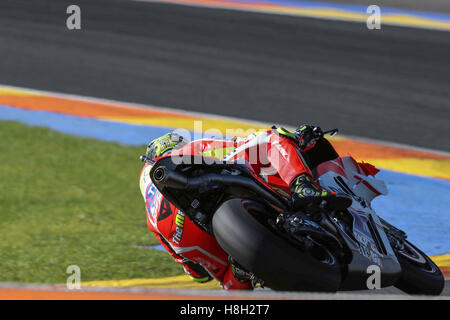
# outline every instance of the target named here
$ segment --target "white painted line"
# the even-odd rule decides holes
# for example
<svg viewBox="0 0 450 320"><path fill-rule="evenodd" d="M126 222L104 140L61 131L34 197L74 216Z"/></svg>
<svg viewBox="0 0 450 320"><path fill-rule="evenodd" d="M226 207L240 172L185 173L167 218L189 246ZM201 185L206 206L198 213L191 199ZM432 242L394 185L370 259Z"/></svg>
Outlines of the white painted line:
<svg viewBox="0 0 450 320"><path fill-rule="evenodd" d="M122 287L91 287L83 288L76 292L103 293L138 294L150 294L161 295L166 294L176 296L184 295L188 299L193 296L215 296L226 299L234 298L241 299L292 299L301 300L305 299L322 300L450 300L450 297L445 295L437 296L426 296L388 293L379 293L373 294L370 289L362 293L361 291L352 293L348 292L329 293L307 292L295 292L273 291L269 289L257 289L252 291L234 290L227 291L223 290L196 290L153 288L131 287L126 288ZM67 292L65 285L32 284L5 282L0 284L0 289L14 289L39 290L53 292Z"/></svg>

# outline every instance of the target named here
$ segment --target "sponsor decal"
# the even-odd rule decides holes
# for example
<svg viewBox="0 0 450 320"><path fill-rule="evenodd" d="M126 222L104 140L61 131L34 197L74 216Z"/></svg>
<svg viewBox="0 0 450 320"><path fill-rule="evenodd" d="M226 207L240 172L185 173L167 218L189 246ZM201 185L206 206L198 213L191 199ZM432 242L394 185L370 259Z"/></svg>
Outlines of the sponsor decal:
<svg viewBox="0 0 450 320"><path fill-rule="evenodd" d="M172 212L170 204L166 199L163 199L162 204L161 202L161 207L159 212L158 221L159 222L165 219L171 215L172 215L173 212Z"/></svg>
<svg viewBox="0 0 450 320"><path fill-rule="evenodd" d="M150 184L147 190L146 195L146 205L147 213L151 219L155 222L158 214L162 195L161 195L154 184Z"/></svg>
<svg viewBox="0 0 450 320"><path fill-rule="evenodd" d="M210 261L202 257L199 256L194 258L194 261L198 262L199 264L209 270L213 270L213 273L217 273L220 269Z"/></svg>
<svg viewBox="0 0 450 320"><path fill-rule="evenodd" d="M151 202L152 201L154 197L157 192L157 189L155 185L153 184L152 184L148 186L146 194L146 198L147 202Z"/></svg>
<svg viewBox="0 0 450 320"><path fill-rule="evenodd" d="M147 189L148 185L152 183L150 178L149 173L152 167L150 166L146 166L142 171L140 177L140 189L145 201L146 197Z"/></svg>
<svg viewBox="0 0 450 320"><path fill-rule="evenodd" d="M355 237L358 241L360 245L360 254L367 258L376 265L381 266L382 266L381 260L377 250L376 251L376 246L374 242L361 233L356 230L354 230L354 235Z"/></svg>
<svg viewBox="0 0 450 320"><path fill-rule="evenodd" d="M180 245L180 243L182 239L184 228L185 218L185 214L179 210L178 210L177 214L175 218L175 232L172 239L175 244Z"/></svg>

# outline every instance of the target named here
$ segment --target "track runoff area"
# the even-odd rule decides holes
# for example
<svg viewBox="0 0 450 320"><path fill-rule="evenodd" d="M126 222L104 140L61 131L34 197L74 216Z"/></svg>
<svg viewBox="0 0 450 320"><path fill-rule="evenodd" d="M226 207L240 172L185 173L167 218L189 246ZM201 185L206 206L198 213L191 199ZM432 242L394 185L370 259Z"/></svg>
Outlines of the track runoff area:
<svg viewBox="0 0 450 320"><path fill-rule="evenodd" d="M244 135L255 130L268 128L269 124L205 114L185 112L173 109L128 103L7 86L0 86L0 121L15 121L34 126L44 126L63 133L129 145L145 145L150 140L173 130L181 130L192 139L219 134ZM357 159L371 163L382 169L378 176L387 182L390 194L374 201L374 208L385 218L408 232L409 239L432 257L446 276L450 278L450 241L447 222L450 184L450 153L419 149L413 147L346 137L335 137L330 140L340 154L350 154ZM13 284L4 284L0 290L0 299L206 299L378 299L411 298L400 294L398 290L382 289L371 295L350 293L326 294L294 293L279 293L266 290L256 290L251 293L222 292L218 283L196 284L185 275L158 279L122 279L82 282L82 291L69 291L64 284L44 287ZM431 201L419 201L423 187L438 196ZM427 212L427 222L423 220L423 212ZM396 203L406 203L403 210ZM158 250L157 246L148 250ZM413 187L421 185L416 191Z"/></svg>

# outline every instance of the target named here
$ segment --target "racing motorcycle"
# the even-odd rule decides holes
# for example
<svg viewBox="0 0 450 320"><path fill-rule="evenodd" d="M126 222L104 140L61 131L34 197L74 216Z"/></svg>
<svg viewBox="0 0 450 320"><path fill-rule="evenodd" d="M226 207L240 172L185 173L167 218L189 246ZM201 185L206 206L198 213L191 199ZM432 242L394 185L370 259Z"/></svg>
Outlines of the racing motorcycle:
<svg viewBox="0 0 450 320"><path fill-rule="evenodd" d="M289 195L281 193L269 185L245 163L212 160L204 157L184 155L176 160L170 155L160 158L155 162L150 159L142 159L153 164L150 174L152 181L163 195L201 228L215 237L220 245L230 256L237 265L248 273L255 284L281 291L310 291L333 292L345 290L367 290L371 272L378 272L380 287L394 286L409 294L440 295L444 286L444 279L440 270L430 258L407 240L407 234L379 217L371 206L371 201L377 196L387 194L387 189L383 181L374 178L378 170L374 166L360 164L350 156L340 157L324 135L329 134L334 135L338 130L334 129L321 134L314 148L302 154L321 186L326 189L347 194L354 200L348 209L341 211L330 210L324 202L312 209L300 211L293 209Z"/></svg>

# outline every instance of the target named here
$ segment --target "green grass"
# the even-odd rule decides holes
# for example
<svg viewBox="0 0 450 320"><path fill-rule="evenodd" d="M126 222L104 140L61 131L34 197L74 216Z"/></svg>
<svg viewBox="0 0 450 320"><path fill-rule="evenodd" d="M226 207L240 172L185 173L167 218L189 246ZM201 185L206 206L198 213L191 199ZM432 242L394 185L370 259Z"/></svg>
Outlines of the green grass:
<svg viewBox="0 0 450 320"><path fill-rule="evenodd" d="M143 248L134 248L135 245L158 243L152 233L147 229L144 203L139 190L138 178L142 165L138 159L145 147L132 147L62 134L40 127L30 127L13 122L0 122L0 282L65 283L68 276L65 271L69 265L78 265L81 269L81 281L159 277L183 274L182 269L167 253Z"/></svg>

